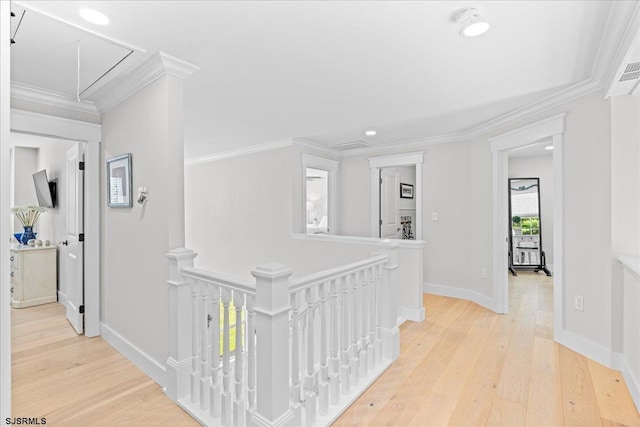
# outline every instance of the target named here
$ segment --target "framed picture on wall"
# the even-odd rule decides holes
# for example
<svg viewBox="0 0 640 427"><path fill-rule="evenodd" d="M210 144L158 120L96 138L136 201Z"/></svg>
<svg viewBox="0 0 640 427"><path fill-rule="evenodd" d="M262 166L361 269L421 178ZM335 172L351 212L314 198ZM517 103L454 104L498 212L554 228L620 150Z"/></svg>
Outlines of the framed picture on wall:
<svg viewBox="0 0 640 427"><path fill-rule="evenodd" d="M401 198L412 199L414 198L414 186L409 184L401 183L400 186L400 196Z"/></svg>
<svg viewBox="0 0 640 427"><path fill-rule="evenodd" d="M106 161L107 183L107 195L109 207L121 208L132 207L132 167L131 154L127 153L110 159Z"/></svg>

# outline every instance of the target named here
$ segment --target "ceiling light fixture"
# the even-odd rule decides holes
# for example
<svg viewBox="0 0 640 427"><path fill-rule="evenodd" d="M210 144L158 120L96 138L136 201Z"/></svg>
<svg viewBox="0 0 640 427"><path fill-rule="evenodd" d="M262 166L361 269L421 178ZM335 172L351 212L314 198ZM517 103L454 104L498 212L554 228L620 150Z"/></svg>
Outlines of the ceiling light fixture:
<svg viewBox="0 0 640 427"><path fill-rule="evenodd" d="M554 146L553 148L553 145L549 145L551 146L547 146L546 145L545 150L553 150Z"/></svg>
<svg viewBox="0 0 640 427"><path fill-rule="evenodd" d="M489 30L490 24L482 18L478 9L474 8L466 8L454 13L454 20L461 26L460 35L466 37L475 37L485 33Z"/></svg>
<svg viewBox="0 0 640 427"><path fill-rule="evenodd" d="M367 130L366 132L365 130L365 135L368 136L374 136L378 133L374 130Z"/></svg>
<svg viewBox="0 0 640 427"><path fill-rule="evenodd" d="M102 13L91 9L85 8L81 8L83 9L78 9L78 14L85 20L91 23L98 25L108 25L110 21L108 17Z"/></svg>

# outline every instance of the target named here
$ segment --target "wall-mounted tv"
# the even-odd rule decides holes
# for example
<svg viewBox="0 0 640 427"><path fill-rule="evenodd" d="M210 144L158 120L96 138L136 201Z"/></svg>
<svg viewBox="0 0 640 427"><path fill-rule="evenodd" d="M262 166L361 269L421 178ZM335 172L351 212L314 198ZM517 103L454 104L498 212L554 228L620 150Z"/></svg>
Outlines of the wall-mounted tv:
<svg viewBox="0 0 640 427"><path fill-rule="evenodd" d="M54 208L56 204L56 182L49 182L47 177L46 170L42 170L33 174L33 178L34 182L39 206L49 208Z"/></svg>

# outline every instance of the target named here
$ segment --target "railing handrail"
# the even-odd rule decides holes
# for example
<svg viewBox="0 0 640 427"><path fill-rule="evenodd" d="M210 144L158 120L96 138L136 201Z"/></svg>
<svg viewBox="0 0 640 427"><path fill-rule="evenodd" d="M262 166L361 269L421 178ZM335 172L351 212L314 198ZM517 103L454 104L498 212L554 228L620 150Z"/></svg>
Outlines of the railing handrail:
<svg viewBox="0 0 640 427"><path fill-rule="evenodd" d="M256 295L256 285L250 280L245 280L229 275L191 267L182 268L182 274L186 277L202 281L208 283L243 292L250 295Z"/></svg>
<svg viewBox="0 0 640 427"><path fill-rule="evenodd" d="M318 284L324 282L331 280L344 275L350 272L356 271L386 262L388 259L388 255L377 255L366 259L319 272L308 275L291 281L289 288L289 292L296 292Z"/></svg>

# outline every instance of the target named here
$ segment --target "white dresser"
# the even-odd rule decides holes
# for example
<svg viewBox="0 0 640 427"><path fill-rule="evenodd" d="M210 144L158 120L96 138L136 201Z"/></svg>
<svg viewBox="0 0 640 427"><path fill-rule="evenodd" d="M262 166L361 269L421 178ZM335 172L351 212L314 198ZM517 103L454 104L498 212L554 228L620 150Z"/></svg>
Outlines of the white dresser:
<svg viewBox="0 0 640 427"><path fill-rule="evenodd" d="M13 246L11 250L10 262L11 268L11 291L13 308L20 308L53 302L57 301L57 265L56 258L58 249L54 246L33 247L23 246Z"/></svg>

